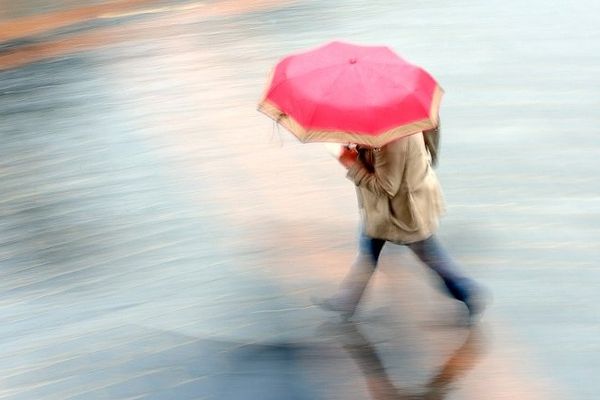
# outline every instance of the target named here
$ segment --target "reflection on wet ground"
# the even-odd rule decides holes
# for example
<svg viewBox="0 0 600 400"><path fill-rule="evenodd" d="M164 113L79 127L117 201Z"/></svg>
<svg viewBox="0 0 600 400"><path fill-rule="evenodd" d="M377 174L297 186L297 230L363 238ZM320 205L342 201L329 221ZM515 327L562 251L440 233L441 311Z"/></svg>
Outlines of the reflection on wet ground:
<svg viewBox="0 0 600 400"><path fill-rule="evenodd" d="M384 2L220 2L178 10L178 5L206 2L165 2L177 7L150 14L121 16L36 36L33 43L12 43L0 50L0 186L4 190L0 200L0 399L401 399L587 399L598 390L594 374L597 318L595 308L598 248L594 240L598 229L597 146L597 65L598 42L578 25L599 15L574 8L572 19L559 6L524 8L515 2L392 5ZM440 172L450 210L439 234L467 271L491 288L495 301L480 329L469 331L454 324L460 307L439 293L431 276L402 247L385 248L380 269L355 323L340 324L310 304L309 296L333 291L354 256L357 215L353 189L337 166L319 146L301 145L254 110L268 72L280 55L336 37L361 42L385 42L432 71L446 88ZM566 52L571 55L557 65L554 60Z"/></svg>
<svg viewBox="0 0 600 400"><path fill-rule="evenodd" d="M417 389L399 388L386 370L384 363L376 348L367 338L356 323L349 322L341 324L330 324L327 329L335 332L337 337L360 368L364 376L372 398L378 400L425 400L444 399L450 390L453 383L472 368L480 358L484 350L484 336L480 327L469 330L463 343L445 360L443 364L421 388Z"/></svg>

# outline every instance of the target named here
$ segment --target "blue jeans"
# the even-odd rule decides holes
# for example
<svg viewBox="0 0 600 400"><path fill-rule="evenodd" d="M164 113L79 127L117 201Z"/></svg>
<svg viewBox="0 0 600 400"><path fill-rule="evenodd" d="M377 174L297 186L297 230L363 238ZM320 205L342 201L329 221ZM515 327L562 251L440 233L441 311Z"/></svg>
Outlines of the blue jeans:
<svg viewBox="0 0 600 400"><path fill-rule="evenodd" d="M456 299L465 302L476 285L473 281L463 276L458 267L452 260L438 240L433 235L424 240L408 244L407 245L417 257L440 277L450 295ZM359 247L360 245L360 256L367 259L373 270L377 264L381 252L386 241L382 239L374 239L361 232Z"/></svg>

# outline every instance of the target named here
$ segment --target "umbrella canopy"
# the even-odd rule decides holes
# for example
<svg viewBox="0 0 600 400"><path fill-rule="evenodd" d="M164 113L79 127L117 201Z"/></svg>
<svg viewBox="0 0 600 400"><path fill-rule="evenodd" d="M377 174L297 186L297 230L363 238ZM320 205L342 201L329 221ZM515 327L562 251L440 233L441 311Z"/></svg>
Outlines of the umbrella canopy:
<svg viewBox="0 0 600 400"><path fill-rule="evenodd" d="M415 65L408 63L386 46L362 46L339 42L333 42L313 50L285 57L276 66L258 109L287 128L303 142L326 142L353 143L376 147L380 147L398 138L436 127L438 123L438 110L443 91L429 73Z"/></svg>

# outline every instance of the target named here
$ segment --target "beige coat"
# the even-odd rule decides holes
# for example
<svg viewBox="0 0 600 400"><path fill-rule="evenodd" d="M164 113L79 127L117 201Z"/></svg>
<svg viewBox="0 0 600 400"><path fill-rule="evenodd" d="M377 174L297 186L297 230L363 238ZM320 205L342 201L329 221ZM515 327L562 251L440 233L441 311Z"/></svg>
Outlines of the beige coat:
<svg viewBox="0 0 600 400"><path fill-rule="evenodd" d="M444 209L444 201L439 183L431 165L431 158L426 148L422 132L389 143L380 149L359 149L359 160L348 170L347 177L355 183L365 231L369 236L402 244L409 243L425 239L434 233L438 225L438 220Z"/></svg>

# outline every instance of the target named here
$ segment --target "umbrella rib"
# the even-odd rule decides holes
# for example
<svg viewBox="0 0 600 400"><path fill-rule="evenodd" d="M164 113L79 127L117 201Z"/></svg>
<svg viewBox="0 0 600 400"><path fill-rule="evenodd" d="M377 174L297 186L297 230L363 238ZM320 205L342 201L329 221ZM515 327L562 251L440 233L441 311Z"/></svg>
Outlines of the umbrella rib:
<svg viewBox="0 0 600 400"><path fill-rule="evenodd" d="M289 77L289 79L294 79L298 77L305 76L311 74L315 72L320 72L320 71L335 67L338 67L345 64L346 63L340 60L341 61L336 61L336 63L325 66L313 69L308 72L304 74L299 74L292 77Z"/></svg>
<svg viewBox="0 0 600 400"><path fill-rule="evenodd" d="M338 76L337 76L331 84L328 89L330 89L325 93L324 93L322 97L325 98L332 92L334 87L341 78L346 72L347 70L342 69ZM312 126L314 117L315 117L316 112L319 107L320 103L317 103L312 112L309 119L308 120L309 126Z"/></svg>
<svg viewBox="0 0 600 400"><path fill-rule="evenodd" d="M384 80L391 81L392 79L387 75L381 72L374 68L369 68L370 70L371 71L383 78ZM385 66L393 66L396 64L384 63L371 63L369 64L373 64ZM407 86L405 85L401 82L398 83L398 84L403 86L404 88L408 90Z"/></svg>
<svg viewBox="0 0 600 400"><path fill-rule="evenodd" d="M395 66L397 65L393 63L373 62L368 63L372 65L389 66ZM416 69L421 71L427 75L432 76L426 70L421 67L417 65L408 63L411 66ZM382 75L380 72L375 69L371 70L380 75ZM403 82L399 82L399 84L405 88L407 87L401 83ZM436 81L436 85L438 85ZM386 75L383 76L386 77Z"/></svg>
<svg viewBox="0 0 600 400"><path fill-rule="evenodd" d="M369 86L365 84L364 80L365 78L362 69L358 69L356 74L360 77L360 81L363 88L364 88L363 93L365 93L364 97L371 108L372 109L374 105L370 96L367 96L367 89Z"/></svg>
<svg viewBox="0 0 600 400"><path fill-rule="evenodd" d="M374 68L370 68L370 70L374 73L387 80L391 79L386 75ZM393 66L396 64L384 63L371 63L373 64L389 66ZM425 111L428 116L429 114L429 110L423 107L423 106L419 101L419 106ZM405 88L405 90L409 91L409 88L401 82L397 83ZM411 93L414 93L414 90L410 90Z"/></svg>
<svg viewBox="0 0 600 400"><path fill-rule="evenodd" d="M341 64L341 62L338 64L336 64L318 68L306 73L300 74L290 77L287 76L274 86L269 89L268 93L272 93L283 84L289 82L298 78L305 77L308 75L312 75L313 73L322 71L330 68L337 67Z"/></svg>

